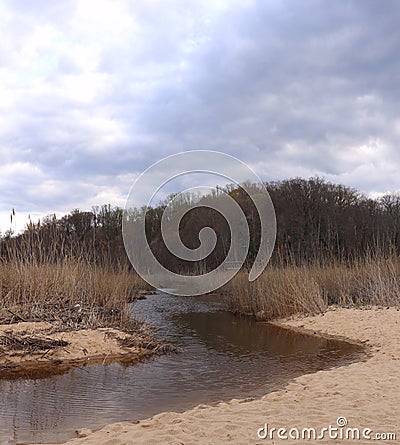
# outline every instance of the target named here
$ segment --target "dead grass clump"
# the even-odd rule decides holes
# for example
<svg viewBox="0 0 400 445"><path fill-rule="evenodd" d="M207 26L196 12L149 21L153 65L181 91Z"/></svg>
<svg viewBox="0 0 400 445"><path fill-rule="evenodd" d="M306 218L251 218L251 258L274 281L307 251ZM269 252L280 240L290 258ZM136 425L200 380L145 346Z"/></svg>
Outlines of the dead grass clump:
<svg viewBox="0 0 400 445"><path fill-rule="evenodd" d="M154 333L152 331L146 324L135 319L132 324L132 328L125 333L129 334L123 337L116 334L112 334L122 347L143 349L151 351L155 354L171 353L176 353L180 352L180 349L174 345L158 339L154 337Z"/></svg>
<svg viewBox="0 0 400 445"><path fill-rule="evenodd" d="M9 351L21 351L24 353L28 354L40 351L47 351L65 347L69 345L67 341L48 338L44 338L32 335L18 334L11 332L10 333L4 332L0 337L0 352L3 353Z"/></svg>
<svg viewBox="0 0 400 445"><path fill-rule="evenodd" d="M242 272L236 275L233 280L224 287L225 300L229 310L239 313L250 315L262 320L284 317L301 312L322 312L326 307L326 301L317 282L312 275L312 271L305 267L294 267L276 268L268 267L260 277L254 282L248 282L248 274Z"/></svg>
<svg viewBox="0 0 400 445"><path fill-rule="evenodd" d="M156 354L160 354L164 353L175 352L173 353L179 352L179 348L171 344L157 340L153 337L149 336L132 336L123 338L118 337L117 339L119 343L122 347L133 348L137 348L149 350Z"/></svg>
<svg viewBox="0 0 400 445"><path fill-rule="evenodd" d="M353 306L381 305L388 306L400 306L400 259L394 255L387 257L375 257L368 255L364 258L355 260L349 263L336 261L324 264L315 264L299 266L295 265L280 267L268 266L261 276L254 282L248 282L248 273L240 272L224 287L223 291L228 309L238 313L252 315L260 319L266 320L288 316L298 313L314 313L323 312L328 305Z"/></svg>
<svg viewBox="0 0 400 445"><path fill-rule="evenodd" d="M21 321L45 321L56 322L70 328L90 328L110 326L128 327L130 323L130 307L129 302L135 301L142 286L141 281L135 273L126 267L94 265L80 258L51 259L39 261L14 258L0 261L0 323L11 323Z"/></svg>

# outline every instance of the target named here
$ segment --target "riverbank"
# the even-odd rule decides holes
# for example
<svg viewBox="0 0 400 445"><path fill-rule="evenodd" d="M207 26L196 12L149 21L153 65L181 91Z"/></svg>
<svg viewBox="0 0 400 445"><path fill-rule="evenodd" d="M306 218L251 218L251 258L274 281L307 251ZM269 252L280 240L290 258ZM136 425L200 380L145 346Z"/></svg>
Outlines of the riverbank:
<svg viewBox="0 0 400 445"><path fill-rule="evenodd" d="M15 377L22 376L37 377L41 375L59 374L72 367L102 362L121 361L134 362L155 354L168 346L154 340L144 327L134 332L127 332L114 328L106 328L71 330L62 330L47 322L21 322L12 324L0 325L0 377Z"/></svg>
<svg viewBox="0 0 400 445"><path fill-rule="evenodd" d="M400 301L400 257L395 253L385 256L377 253L373 255L363 255L347 261L332 258L328 261L311 261L298 264L294 261L283 266L269 264L256 281L250 282L245 271L238 272L222 289L227 308L234 313L254 316L261 321L268 321L299 314L314 314L324 312L328 306L350 307L381 306L399 307Z"/></svg>
<svg viewBox="0 0 400 445"><path fill-rule="evenodd" d="M330 425L337 426L336 421L339 417L346 417L349 428L370 428L374 433L396 433L400 437L400 414L398 410L398 395L400 391L400 312L394 308L386 309L373 308L369 310L330 308L326 313L315 316L297 316L290 319L279 320L278 324L308 332L314 335L331 335L368 345L369 349L363 361L340 367L298 377L284 388L254 400L234 400L213 406L202 405L183 413L162 413L146 420L112 424L83 438L69 440L67 445L138 444L144 445L157 444L251 444L272 443L272 440L262 440L257 437L257 430L267 423L270 428L314 428L318 431ZM333 440L326 437L321 443L344 443L344 440ZM371 443L371 440L361 440L356 443ZM380 443L394 443L389 440ZM296 442L286 440L281 443Z"/></svg>

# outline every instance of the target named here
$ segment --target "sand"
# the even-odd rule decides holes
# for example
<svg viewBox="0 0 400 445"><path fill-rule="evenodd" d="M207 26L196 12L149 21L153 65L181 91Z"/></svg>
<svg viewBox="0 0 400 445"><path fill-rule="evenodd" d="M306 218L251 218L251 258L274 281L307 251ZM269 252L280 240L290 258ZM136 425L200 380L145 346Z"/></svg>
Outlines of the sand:
<svg viewBox="0 0 400 445"><path fill-rule="evenodd" d="M68 342L68 346L47 350L40 350L29 353L22 351L0 351L0 375L13 374L17 375L30 372L51 371L52 366L55 373L62 371L71 366L78 366L105 361L122 360L138 360L153 353L148 350L135 347L122 347L116 338L124 338L129 335L117 329L109 328L90 329L62 332L53 332L53 326L46 322L23 322L15 324L0 325L0 336L5 333L9 335L16 334L38 338L61 340Z"/></svg>
<svg viewBox="0 0 400 445"><path fill-rule="evenodd" d="M255 400L234 400L211 407L202 405L183 413L162 413L149 419L138 422L111 424L96 432L86 431L85 437L68 441L68 445L121 445L136 444L140 445L161 444L230 444L297 443L313 443L309 440L276 440L276 432L273 440L258 438L257 431L267 423L269 428L298 428L300 435L303 428L315 428L318 433L325 427L337 427L337 419L344 416L349 424L341 430L346 434L346 428L359 428L361 432L365 427L373 430L369 437L374 438L376 433L397 433L397 440L382 440L377 443L398 443L400 436L400 310L374 308L367 310L332 308L323 315L302 317L279 321L282 325L310 331L312 335L325 334L343 337L368 345L369 352L361 362L301 376L290 382L284 389L275 391ZM325 439L314 443L335 444L348 442L343 439L330 439L326 432ZM354 441L363 444L377 442L373 440L364 439ZM295 436L296 430L290 433Z"/></svg>

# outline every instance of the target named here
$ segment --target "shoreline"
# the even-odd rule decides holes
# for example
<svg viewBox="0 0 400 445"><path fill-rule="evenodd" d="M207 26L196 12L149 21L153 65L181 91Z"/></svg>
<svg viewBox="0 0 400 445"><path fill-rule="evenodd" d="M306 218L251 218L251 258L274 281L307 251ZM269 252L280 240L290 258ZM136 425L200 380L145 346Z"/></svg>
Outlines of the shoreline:
<svg viewBox="0 0 400 445"><path fill-rule="evenodd" d="M134 333L128 333L115 328L105 328L70 330L58 330L49 322L20 322L12 324L0 325L0 378L18 378L23 377L36 378L63 373L74 367L79 367L99 363L108 363L116 361L123 362L136 362L152 356L157 353L156 349L150 349L140 346L140 336Z"/></svg>
<svg viewBox="0 0 400 445"><path fill-rule="evenodd" d="M282 388L255 399L233 400L212 405L200 405L183 413L165 412L141 421L123 422L108 425L95 432L87 431L83 433L85 437L72 439L64 443L70 445L81 445L134 444L149 445L157 443L166 444L218 444L229 443L236 444L291 443L276 437L261 440L257 435L257 430L267 424L276 428L313 428L319 430L330 425L336 426L336 420L340 417L347 419L349 428L371 428L374 433L395 433L398 441L400 437L400 414L398 410L398 395L400 391L400 311L395 308L350 309L330 307L325 313L313 316L296 316L272 322L280 326L309 334L353 342L367 346L367 355L361 361L297 377ZM346 443L335 439L326 438L317 442L327 444ZM371 443L371 440L361 440L356 443ZM395 441L381 441L379 443L391 443ZM292 443L306 443L300 440Z"/></svg>

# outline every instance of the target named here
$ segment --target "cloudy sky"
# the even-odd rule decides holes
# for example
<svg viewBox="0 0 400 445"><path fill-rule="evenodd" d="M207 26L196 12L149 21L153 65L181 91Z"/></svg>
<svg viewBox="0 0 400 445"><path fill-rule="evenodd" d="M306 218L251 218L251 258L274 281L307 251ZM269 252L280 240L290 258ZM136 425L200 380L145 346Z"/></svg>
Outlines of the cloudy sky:
<svg viewBox="0 0 400 445"><path fill-rule="evenodd" d="M106 203L123 206L133 181L142 170L166 155L193 149L213 149L233 155L249 164L265 180L317 175L357 188L369 195L400 190L400 2L396 0L321 1L235 0L59 0L0 0L0 231L10 228L10 210L15 207L17 228L23 226L29 214L36 218L51 213L63 214L74 208L89 210L94 205Z"/></svg>

